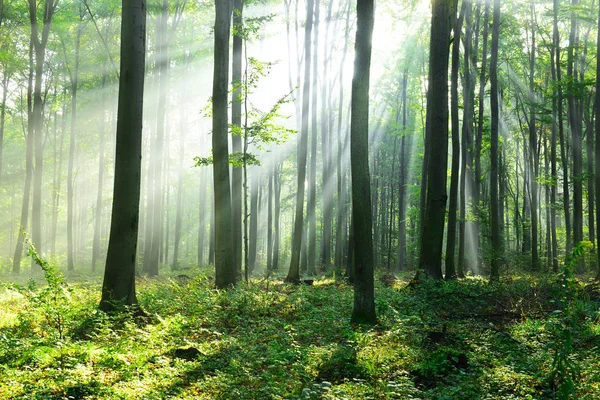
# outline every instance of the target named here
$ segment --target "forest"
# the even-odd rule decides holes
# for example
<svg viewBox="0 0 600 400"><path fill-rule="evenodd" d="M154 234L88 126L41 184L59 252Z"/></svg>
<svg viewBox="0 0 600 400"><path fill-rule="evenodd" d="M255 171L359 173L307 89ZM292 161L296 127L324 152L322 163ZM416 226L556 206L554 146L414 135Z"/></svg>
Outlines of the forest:
<svg viewBox="0 0 600 400"><path fill-rule="evenodd" d="M591 0L0 0L0 399L600 399L600 35L600 5Z"/></svg>

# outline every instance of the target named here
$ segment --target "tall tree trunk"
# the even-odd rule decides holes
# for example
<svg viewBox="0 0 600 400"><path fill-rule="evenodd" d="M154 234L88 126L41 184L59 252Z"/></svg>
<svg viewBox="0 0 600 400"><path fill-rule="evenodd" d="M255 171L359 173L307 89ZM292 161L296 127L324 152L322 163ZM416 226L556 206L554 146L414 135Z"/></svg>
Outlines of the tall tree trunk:
<svg viewBox="0 0 600 400"><path fill-rule="evenodd" d="M480 251L482 245L480 235L480 231L481 195L481 179L482 175L481 164L481 156L483 132L484 120L484 111L485 89L486 76L489 28L489 20L490 2L486 0L484 10L483 44L482 59L479 80L479 95L478 118L478 125L477 134L475 142L475 177L474 200L476 219L474 226L474 236L476 239L476 263L475 261L476 270L479 270L481 256Z"/></svg>
<svg viewBox="0 0 600 400"><path fill-rule="evenodd" d="M298 146L298 164L297 187L295 219L292 243L290 268L286 280L287 282L296 283L300 280L300 258L303 239L304 205L304 190L306 175L306 164L308 144L309 107L310 103L311 83L311 68L312 64L311 43L313 20L313 12L314 0L307 0L307 9L306 13L307 17L305 28L305 53L304 57L305 65L305 73L303 90L302 117L302 123Z"/></svg>
<svg viewBox="0 0 600 400"><path fill-rule="evenodd" d="M26 144L26 153L25 176L20 222L13 260L13 266L12 271L15 275L20 273L20 267L23 250L23 234L27 228L31 196L31 185L33 173L33 141L34 137L33 128L33 124L28 122L32 120L33 96L33 71L34 67L33 60L33 38L32 36L29 49L29 64L27 94L27 110L28 118Z"/></svg>
<svg viewBox="0 0 600 400"><path fill-rule="evenodd" d="M448 83L449 39L452 16L455 12L448 1L440 0L433 0L432 7L429 73L431 80L429 88L427 110L430 129L430 141L425 145L429 147L430 159L437 161L429 163L427 173L427 197L425 219L422 226L419 265L419 269L423 271L428 278L442 279L442 271L441 267L445 217L447 196L446 189L448 146Z"/></svg>
<svg viewBox="0 0 600 400"><path fill-rule="evenodd" d="M451 74L451 118L452 140L452 151L450 197L448 213L448 223L446 255L446 280L451 280L457 278L455 259L457 214L460 159L460 152L461 148L460 144L458 90L458 82L460 59L460 40L463 21L467 4L464 0L461 7L460 14L455 20L454 27L454 37L452 51ZM461 197L465 196L461 193Z"/></svg>
<svg viewBox="0 0 600 400"><path fill-rule="evenodd" d="M530 100L529 129L529 146L530 150L529 169L530 191L531 215L531 268L536 271L539 267L538 246L538 191L537 176L539 160L538 151L538 143L536 122L534 82L536 49L536 36L535 36L537 21L535 20L534 5L531 3L531 42L529 80Z"/></svg>
<svg viewBox="0 0 600 400"><path fill-rule="evenodd" d="M234 0L233 23L234 29L237 33L233 35L232 70L232 83L233 87L231 104L232 110L232 115L231 117L232 125L238 127L241 133L242 117L242 64L243 42L244 40L242 31L244 0ZM242 190L243 172L241 167L232 167L232 230L233 234L232 241L234 267L238 276L241 276L242 266ZM242 136L238 134L232 134L232 153L242 153Z"/></svg>
<svg viewBox="0 0 600 400"><path fill-rule="evenodd" d="M257 255L258 224L258 211L259 197L260 175L260 171L255 167L251 180L250 210L249 217L250 220L249 225L249 231L248 268L249 272L253 271L255 267Z"/></svg>
<svg viewBox="0 0 600 400"><path fill-rule="evenodd" d="M579 117L579 93L575 93L578 82L577 74L575 66L575 49L578 45L578 22L574 10L571 13L571 26L567 59L567 74L568 80L567 89L567 95L569 122L572 138L572 154L573 170L572 174L573 184L573 245L576 246L583 240L583 188L581 175L582 173L582 141L581 120ZM583 260L581 257L578 266L578 272L583 272ZM577 8L579 1L577 0L572 0L572 6Z"/></svg>
<svg viewBox="0 0 600 400"><path fill-rule="evenodd" d="M33 176L32 221L31 220L32 241L39 253L43 254L42 239L41 216L42 206L42 182L43 160L43 111L44 101L42 97L42 85L44 77L44 71L45 53L53 16L58 3L57 1L49 0L45 0L44 4L42 32L40 38L37 11L37 4L35 0L28 0L29 4L29 15L31 26L31 36L35 53L35 73L33 93L33 106L29 123L33 124L34 169Z"/></svg>
<svg viewBox="0 0 600 400"><path fill-rule="evenodd" d="M491 219L492 253L490 281L498 281L500 277L500 264L502 256L499 211L498 185L499 159L499 114L500 110L499 103L498 78L497 70L500 15L500 0L494 0L492 39L490 67L490 81L491 91L490 95L491 121L491 140L490 157L491 161L490 172L490 205Z"/></svg>
<svg viewBox="0 0 600 400"><path fill-rule="evenodd" d="M273 176L274 184L275 207L274 214L274 232L273 255L272 270L277 271L279 267L280 236L280 215L281 207L280 209L281 186L280 175L279 171L278 162L276 162L274 168Z"/></svg>
<svg viewBox="0 0 600 400"><path fill-rule="evenodd" d="M321 125L322 171L323 175L322 194L323 230L323 236L321 248L321 263L327 270L331 265L331 242L332 230L333 198L333 175L332 152L332 127L333 115L329 111L332 107L332 91L328 90L331 84L329 81L329 69L332 58L333 49L328 46L330 27L332 19L332 12L333 0L328 3L325 32L324 61L323 74L321 88L321 96L323 100L320 113L321 117ZM333 32L337 32L337 19Z"/></svg>
<svg viewBox="0 0 600 400"><path fill-rule="evenodd" d="M273 237L273 182L275 178L275 160L272 160L273 166L270 170L271 170L271 174L267 174L268 183L267 202L267 275L270 275L272 268Z"/></svg>
<svg viewBox="0 0 600 400"><path fill-rule="evenodd" d="M312 113L310 158L309 175L309 185L307 206L308 220L308 272L311 276L316 274L316 193L317 186L316 182L318 122L317 118L318 110L318 99L317 80L319 64L318 56L319 54L319 36L320 0L315 1L314 16L314 42L313 61L312 65L313 69L313 73L314 87L312 91Z"/></svg>
<svg viewBox="0 0 600 400"><path fill-rule="evenodd" d="M103 63L102 87L103 91L102 98L102 113L100 121L100 133L99 156L99 165L97 193L95 215L94 232L92 256L92 271L96 271L96 263L100 256L100 242L102 218L102 208L104 172L104 156L105 134L106 97L105 92L107 76L106 66Z"/></svg>
<svg viewBox="0 0 600 400"><path fill-rule="evenodd" d="M463 43L464 48L463 67L464 74L463 93L463 120L461 144L461 156L459 194L460 201L459 206L459 240L458 253L457 276L463 278L465 271L465 249L467 244L466 223L467 199L471 200L473 185L469 185L469 192L467 192L467 179L471 184L472 176L472 160L473 108L474 89L473 78L471 71L471 62L476 66L476 62L472 49L472 4L467 4L465 12L465 33Z"/></svg>
<svg viewBox="0 0 600 400"><path fill-rule="evenodd" d="M123 0L122 9L121 38L121 56L116 148L114 189L111 227L101 300L99 307L103 310L113 310L118 305L136 305L135 280L136 251L138 232L142 144L143 98L145 66L146 5L145 0Z"/></svg>
<svg viewBox="0 0 600 400"><path fill-rule="evenodd" d="M596 90L595 107L595 152L596 156L595 171L595 183L596 217L596 239L600 242L600 157L599 159L600 151L600 79L597 79L595 88ZM596 281L600 280L600 244L596 245L597 262ZM598 14L597 41L596 50L597 48L597 54L600 54L600 8ZM600 78L600 57L596 57L596 76Z"/></svg>
<svg viewBox="0 0 600 400"><path fill-rule="evenodd" d="M186 140L185 133L187 126L187 114L185 106L186 105L185 88L184 86L187 81L187 69L185 66L184 68L181 87L180 120L179 151L178 183L177 192L176 216L174 242L172 270L178 269L179 265L179 251L181 239L182 229L183 199L184 183L183 185L184 175L185 143ZM183 24L184 41L185 43L185 35L187 24Z"/></svg>
<svg viewBox="0 0 600 400"><path fill-rule="evenodd" d="M352 186L352 210L354 245L354 305L351 319L351 323L361 323L372 324L376 323L376 316L374 296L374 279L372 217L370 213L371 205L369 162L369 93L372 38L374 19L374 0L357 0L357 25L355 49L354 75L352 85L351 116L351 164Z"/></svg>
<svg viewBox="0 0 600 400"><path fill-rule="evenodd" d="M232 234L231 196L229 170L228 134L228 106L227 102L228 90L229 46L230 29L233 4L232 0L215 0L216 11L215 30L214 63L213 98L213 128L212 132L213 166L215 203L215 254L216 286L221 289L235 284L237 279L233 257Z"/></svg>
<svg viewBox="0 0 600 400"><path fill-rule="evenodd" d="M152 207L148 208L149 218L146 223L150 224L151 230L150 241L146 245L143 269L149 276L156 276L159 272L159 256L163 235L163 219L164 215L163 200L164 193L163 182L163 165L165 161L164 153L165 133L168 81L169 60L167 30L169 0L162 0L162 13L157 19L157 60L156 65L158 77L158 94L156 128L156 137L154 143L153 159L151 164L152 168ZM145 255L149 248L149 255Z"/></svg>
<svg viewBox="0 0 600 400"><path fill-rule="evenodd" d="M403 134L401 139L400 156L400 167L398 205L398 242L397 269L400 270L405 266L407 253L406 236L406 185L408 174L408 170L410 153L407 148L411 148L407 143L407 112L407 95L408 71L406 68L403 73L402 90L402 130Z"/></svg>
<svg viewBox="0 0 600 400"><path fill-rule="evenodd" d="M207 195L207 183L208 179L207 172L203 171L200 178L199 209L199 217L198 240L197 257L199 266L204 266L205 259L204 254L204 242L206 230L207 214L209 222L212 218L211 215L213 210L207 211L207 203L206 199Z"/></svg>
<svg viewBox="0 0 600 400"><path fill-rule="evenodd" d="M2 97L2 101L0 105L0 183L2 179L3 153L4 135L5 125L6 105L7 103L8 89L10 82L10 75L7 69L4 69L3 73L2 84L3 92Z"/></svg>
<svg viewBox="0 0 600 400"><path fill-rule="evenodd" d="M556 199L558 180L557 167L556 158L557 160L556 147L557 141L558 121L559 117L558 114L559 88L557 74L557 67L556 63L561 61L557 59L559 42L558 23L558 0L554 0L553 15L553 44L551 50L551 72L554 83L554 88L552 100L552 117L551 140L551 161L551 190L550 201L551 205L550 209L552 244L552 268L554 272L558 272L558 249L556 229L557 225L556 218Z"/></svg>
<svg viewBox="0 0 600 400"><path fill-rule="evenodd" d="M344 176L345 172L342 167L343 153L343 130L342 123L343 119L344 91L344 66L347 54L348 46L350 35L350 0L348 0L348 5L346 13L344 48L340 64L339 81L337 132L338 132L336 158L337 196L335 254L334 260L336 268L341 269L345 243L344 233L345 233L344 223L345 209Z"/></svg>
<svg viewBox="0 0 600 400"><path fill-rule="evenodd" d="M63 103L61 123L61 132L60 143L57 154L55 149L54 168L54 173L52 197L52 217L50 238L51 248L51 254L56 254L56 240L58 224L58 217L60 201L62 174L64 138L66 130L66 105L64 101ZM55 111L55 130L55 144L57 141L57 114Z"/></svg>

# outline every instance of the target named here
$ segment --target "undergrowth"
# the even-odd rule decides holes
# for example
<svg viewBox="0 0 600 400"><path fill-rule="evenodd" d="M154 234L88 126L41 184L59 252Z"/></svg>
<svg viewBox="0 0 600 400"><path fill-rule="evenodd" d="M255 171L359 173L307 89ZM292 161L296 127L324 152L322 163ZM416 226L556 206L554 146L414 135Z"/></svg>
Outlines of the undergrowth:
<svg viewBox="0 0 600 400"><path fill-rule="evenodd" d="M600 398L600 322L598 315L600 288L595 284L584 284L571 277L568 283L569 309L565 320L565 281L560 277L517 277L492 285L477 277L451 282L426 282L415 288L387 276L376 284L376 303L380 324L372 329L354 328L349 324L352 302L352 288L346 282L323 278L309 285L292 286L277 280L256 280L227 291L214 290L208 273L200 273L191 279L138 279L139 303L150 317L143 326L130 314L107 315L97 310L100 284L55 282L20 285L5 283L0 287L0 398L75 399L388 399L503 399ZM557 371L557 355L568 344L563 362L577 367L574 374L567 371L573 390L561 392ZM565 327L569 327L570 342L565 342Z"/></svg>

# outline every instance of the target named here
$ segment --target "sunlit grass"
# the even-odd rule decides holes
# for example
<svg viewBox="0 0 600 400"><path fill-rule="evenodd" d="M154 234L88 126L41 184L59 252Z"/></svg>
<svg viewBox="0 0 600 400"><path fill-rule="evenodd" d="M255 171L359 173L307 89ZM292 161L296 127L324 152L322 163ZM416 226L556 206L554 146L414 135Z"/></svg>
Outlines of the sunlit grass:
<svg viewBox="0 0 600 400"><path fill-rule="evenodd" d="M445 398L470 399L545 398L552 392L547 380L551 368L553 335L551 311L555 305L558 284L551 280L525 277L491 287L485 279L473 278L446 283L426 283L417 288L408 287L406 279L391 279L387 276L377 276L377 307L380 324L373 328L354 328L348 323L352 305L352 286L338 277L324 276L310 285L292 286L278 279L254 279L226 292L212 289L211 271L186 270L192 279L178 278L175 274L156 280L138 278L139 303L151 318L145 322L135 321L130 315L108 316L96 310L100 283L70 283L70 308L64 312L64 337L61 341L37 297L43 286L4 285L0 294L0 398L65 398L185 398L238 399L275 398L315 399L320 398L376 399ZM598 300L589 295L580 307L584 319L574 336L577 361L583 371L577 387L582 398L597 398L599 361L593 350L598 343Z"/></svg>

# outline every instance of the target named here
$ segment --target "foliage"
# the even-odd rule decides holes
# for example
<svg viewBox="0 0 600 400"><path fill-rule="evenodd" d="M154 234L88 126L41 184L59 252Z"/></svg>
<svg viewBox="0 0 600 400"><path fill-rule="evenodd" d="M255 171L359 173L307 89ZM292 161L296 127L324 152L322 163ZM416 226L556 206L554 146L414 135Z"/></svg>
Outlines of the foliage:
<svg viewBox="0 0 600 400"><path fill-rule="evenodd" d="M571 255L563 267L560 276L562 282L560 296L560 309L553 312L553 317L550 321L555 337L553 345L554 359L552 365L552 370L549 379L554 388L559 399L565 399L578 398L576 383L581 373L574 356L573 334L580 322L581 315L578 311L581 307L577 299L577 282L574 277L574 271L587 249L593 249L593 243L582 240L573 250Z"/></svg>
<svg viewBox="0 0 600 400"><path fill-rule="evenodd" d="M564 290L555 280L522 276L491 286L483 279L468 279L455 282L426 282L414 289L398 278L376 286L380 324L372 329L353 329L348 320L352 302L351 285L326 278L315 281L313 286L291 286L276 280L255 280L228 291L211 289L212 277L203 272L191 278L138 279L140 305L153 317L147 324L139 326L130 314L107 315L97 311L98 283L69 283L69 309L63 316L63 340L59 346L56 330L49 331L44 306L33 299L47 288L32 284L28 286L2 285L0 298L0 398L94 398L139 399L144 398L285 399L428 399L539 399L553 397L553 389L547 379L553 369L554 354L547 349L555 344L555 332L549 322ZM600 290L573 281L573 290L579 300L572 314L578 318L578 328L572 336L571 357L576 358L580 367L577 396L592 399L600 396L599 359L593 348L598 345Z"/></svg>

